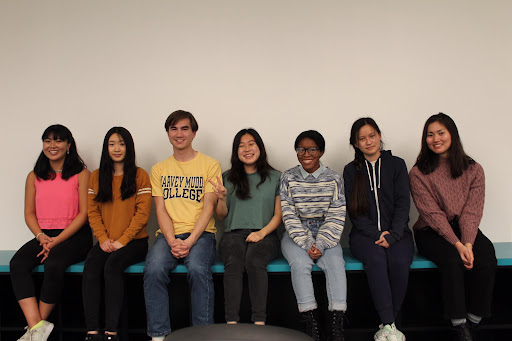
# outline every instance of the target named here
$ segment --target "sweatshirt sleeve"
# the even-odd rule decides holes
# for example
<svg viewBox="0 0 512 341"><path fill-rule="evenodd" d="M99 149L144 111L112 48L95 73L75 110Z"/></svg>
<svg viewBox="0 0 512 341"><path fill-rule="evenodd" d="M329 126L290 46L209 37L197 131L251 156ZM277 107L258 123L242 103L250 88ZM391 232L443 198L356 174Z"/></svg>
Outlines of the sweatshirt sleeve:
<svg viewBox="0 0 512 341"><path fill-rule="evenodd" d="M479 164L472 165L475 175L470 184L470 187L467 199L458 222L461 230L461 242L464 244L469 243L474 244L483 212L485 197L485 177L483 169Z"/></svg>
<svg viewBox="0 0 512 341"><path fill-rule="evenodd" d="M88 219L94 235L97 239L99 243L106 241L109 237L105 226L103 221L101 212L100 203L94 200L96 197L99 185L98 170L92 173L90 178L88 192Z"/></svg>
<svg viewBox="0 0 512 341"><path fill-rule="evenodd" d="M365 236L375 241L379 239L382 232L379 231L376 222L372 222L367 215L358 215L357 217L353 217L349 212L349 216L353 226ZM352 194L356 173L355 167L349 163L347 166L345 166L343 177L344 177L346 205L348 207L350 207L350 201L352 198Z"/></svg>
<svg viewBox="0 0 512 341"><path fill-rule="evenodd" d="M310 250L315 241L310 230L303 226L297 214L294 201L289 187L288 172L284 172L281 178L280 192L283 220L286 230L290 237L297 245L306 250Z"/></svg>
<svg viewBox="0 0 512 341"><path fill-rule="evenodd" d="M150 215L152 195L151 194L151 184L147 172L141 168L138 168L136 180L137 184L137 189L135 201L135 212L127 229L126 229L118 240L121 244L126 245L143 229L146 227Z"/></svg>
<svg viewBox="0 0 512 341"><path fill-rule="evenodd" d="M390 230L389 229L390 234L385 236L386 241L391 245L395 242L402 239L405 229L408 228L410 205L410 198L409 179L406 165L404 160L397 158L397 170L394 181L394 207Z"/></svg>
<svg viewBox="0 0 512 341"><path fill-rule="evenodd" d="M427 224L429 226L441 236L447 240L450 244L455 245L459 240L451 227L444 211L439 206L429 189L425 176L421 173L417 167L413 167L409 175L410 177L410 187L413 200L420 215Z"/></svg>
<svg viewBox="0 0 512 341"><path fill-rule="evenodd" d="M332 248L339 244L344 227L346 212L346 201L345 199L343 182L340 174L336 172L335 183L335 188L334 188L332 200L326 212L324 222L318 231L316 239L316 248L323 253L325 249Z"/></svg>

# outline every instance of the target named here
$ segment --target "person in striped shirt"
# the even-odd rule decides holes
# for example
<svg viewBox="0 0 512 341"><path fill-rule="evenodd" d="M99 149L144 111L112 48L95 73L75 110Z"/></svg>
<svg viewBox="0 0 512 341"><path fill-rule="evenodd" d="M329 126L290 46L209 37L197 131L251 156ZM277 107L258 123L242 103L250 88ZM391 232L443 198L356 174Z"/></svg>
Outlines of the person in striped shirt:
<svg viewBox="0 0 512 341"><path fill-rule="evenodd" d="M319 340L321 332L318 322L317 303L315 299L311 271L314 263L324 271L326 279L326 288L329 304L332 337L333 341L344 340L343 331L344 314L347 308L346 297L346 278L343 255L340 240L345 221L346 207L342 177L340 173L324 166L319 162L325 151L325 140L319 132L312 130L301 132L296 139L294 145L300 165L292 168L283 173L281 177L280 193L283 219L286 230L281 243L282 252L290 265L292 282L299 310L305 322L306 332L315 340Z"/></svg>
<svg viewBox="0 0 512 341"><path fill-rule="evenodd" d="M151 185L147 172L136 166L134 144L130 132L122 127L113 127L106 133L99 169L93 172L90 179L88 197L88 216L91 227L98 242L90 251L85 262L83 280L83 297L86 325L88 332L84 340L118 340L117 330L124 294L123 272L128 266L144 260L148 249L148 236L146 229L151 207ZM103 288L105 300L105 324L100 323L101 297ZM105 330L105 335L99 332Z"/></svg>

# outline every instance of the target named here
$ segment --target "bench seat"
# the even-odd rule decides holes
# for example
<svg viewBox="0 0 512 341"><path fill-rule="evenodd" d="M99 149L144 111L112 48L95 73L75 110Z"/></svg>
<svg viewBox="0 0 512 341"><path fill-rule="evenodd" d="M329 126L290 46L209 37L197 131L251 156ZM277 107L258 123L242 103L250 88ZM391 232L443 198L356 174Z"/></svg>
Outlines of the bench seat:
<svg viewBox="0 0 512 341"><path fill-rule="evenodd" d="M498 261L498 266L502 267L507 266L512 266L512 242L500 242L494 244ZM359 271L363 270L363 266L361 262L353 256L348 248L344 248L345 267L347 271ZM268 268L268 272L275 273L283 273L290 272L290 268L286 260L282 256L269 263ZM429 269L436 268L435 264L416 252L411 265L411 269ZM16 250L0 250L0 273L9 273L9 263ZM143 273L144 265L144 261L130 266L125 271L126 273L133 274ZM66 272L75 273L83 273L84 261L71 265ZM218 256L212 267L213 273L224 273L224 265ZM186 267L181 263L172 273L187 273ZM33 272L43 272L43 265L38 265ZM322 271L319 267L315 265L312 271Z"/></svg>

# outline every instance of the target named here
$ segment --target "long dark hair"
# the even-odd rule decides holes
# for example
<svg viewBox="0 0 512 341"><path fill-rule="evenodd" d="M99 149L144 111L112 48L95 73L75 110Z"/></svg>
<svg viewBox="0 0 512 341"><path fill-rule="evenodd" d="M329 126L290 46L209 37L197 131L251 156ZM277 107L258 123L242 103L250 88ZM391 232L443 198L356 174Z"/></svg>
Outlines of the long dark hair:
<svg viewBox="0 0 512 341"><path fill-rule="evenodd" d="M456 124L451 117L443 113L439 113L428 118L424 126L421 143L421 150L418 156L415 164L424 175L429 174L436 170L439 165L439 160L440 156L432 151L428 146L426 141L428 133L428 129L429 125L435 122L438 122L446 127L451 136L451 145L448 154L448 158L450 165L451 175L454 179L461 176L464 171L468 169L469 165L476 163L472 158L465 154L459 134Z"/></svg>
<svg viewBox="0 0 512 341"><path fill-rule="evenodd" d="M354 122L351 129L350 142L355 151L354 163L356 170L353 188L348 209L351 216L355 218L359 215L369 215L369 201L364 174L364 170L365 158L363 152L357 147L359 134L360 129L366 125L369 125L373 128L380 134L382 134L376 122L371 117L359 118Z"/></svg>
<svg viewBox="0 0 512 341"><path fill-rule="evenodd" d="M235 136L232 147L231 162L231 168L228 173L228 179L233 185L233 191L236 191L237 198L244 200L251 198L250 192L249 181L244 167L244 163L238 158L238 150L242 136L248 134L253 137L260 151L260 155L256 163L256 167L261 179L257 186L257 189L268 178L270 178L270 171L275 169L270 166L267 159L267 155L264 144L260 136L256 130L252 128L247 128L239 131Z"/></svg>
<svg viewBox="0 0 512 341"><path fill-rule="evenodd" d="M64 126L59 124L55 124L46 128L42 135L42 140L48 139L56 140L60 139L69 143L70 147L65 157L62 172L62 179L67 180L71 177L81 172L86 166L85 164L78 154L75 141L69 129ZM34 173L38 179L49 180L55 179L56 174L50 165L49 159L46 156L42 150L34 167Z"/></svg>
<svg viewBox="0 0 512 341"><path fill-rule="evenodd" d="M107 133L104 139L99 171L99 187L98 192L94 200L98 202L108 202L113 200L112 185L114 170L114 163L109 154L108 147L110 137L114 134L119 134L124 141L126 148L125 157L123 161L123 172L124 174L121 185L121 194L122 200L129 198L136 193L136 180L137 168L135 160L135 150L132 136L126 128L122 127L112 127Z"/></svg>

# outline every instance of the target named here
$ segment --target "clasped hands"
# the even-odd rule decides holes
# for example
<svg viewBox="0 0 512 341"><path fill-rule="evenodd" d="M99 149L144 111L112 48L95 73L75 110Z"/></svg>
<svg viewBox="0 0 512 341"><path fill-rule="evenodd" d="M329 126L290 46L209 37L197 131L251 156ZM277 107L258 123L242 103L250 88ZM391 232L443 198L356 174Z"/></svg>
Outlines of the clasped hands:
<svg viewBox="0 0 512 341"><path fill-rule="evenodd" d="M107 253L111 253L116 251L124 246L124 245L119 242L112 239L108 239L101 243L100 242L100 247L103 251Z"/></svg>
<svg viewBox="0 0 512 341"><path fill-rule="evenodd" d="M316 244L313 244L311 248L307 251L309 256L314 260L315 260L319 259L322 255L322 252L318 249L316 248Z"/></svg>
<svg viewBox="0 0 512 341"><path fill-rule="evenodd" d="M456 248L463 262L464 266L467 270L471 270L473 268L474 262L473 245L470 243L462 244L459 240L455 245Z"/></svg>
<svg viewBox="0 0 512 341"><path fill-rule="evenodd" d="M189 243L188 239L184 240L176 238L172 240L169 244L171 248L171 252L174 257L178 259L184 258L184 257L188 256L191 247L192 247Z"/></svg>
<svg viewBox="0 0 512 341"><path fill-rule="evenodd" d="M390 245L384 237L385 235L389 235L391 233L388 231L383 231L380 237L380 238L374 243L385 248L389 248Z"/></svg>
<svg viewBox="0 0 512 341"><path fill-rule="evenodd" d="M43 249L41 251L37 256L38 257L43 256L42 260L41 258L41 263L42 263L48 258L50 250L56 245L56 242L50 237L45 234L40 234L40 236L38 240L40 245Z"/></svg>

